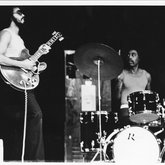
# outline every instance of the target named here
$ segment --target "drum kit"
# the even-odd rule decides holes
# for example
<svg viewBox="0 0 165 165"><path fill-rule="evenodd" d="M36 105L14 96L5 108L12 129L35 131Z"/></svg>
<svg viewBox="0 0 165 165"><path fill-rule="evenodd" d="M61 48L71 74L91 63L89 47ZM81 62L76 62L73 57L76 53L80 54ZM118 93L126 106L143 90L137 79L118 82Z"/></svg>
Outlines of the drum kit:
<svg viewBox="0 0 165 165"><path fill-rule="evenodd" d="M130 94L127 99L129 107L128 109L129 113L129 120L135 124L131 125L127 125L121 128L115 128L115 125L118 119L115 113L104 111L101 110L101 103L100 84L101 80L111 80L115 78L122 72L123 68L123 62L121 58L117 52L112 48L104 44L94 43L91 43L84 45L77 50L75 54L74 59L75 64L80 71L85 75L93 79L98 79L98 111L88 112L80 112L81 137L81 141L80 146L82 152L86 153L95 151L96 153L91 161L94 161L99 154L99 161L122 163L145 163L156 163L163 162L163 158L165 150L164 132L164 128L165 114L164 106L161 105L160 100L158 93L146 90L142 91L138 91ZM156 132L153 130L156 129Z"/></svg>

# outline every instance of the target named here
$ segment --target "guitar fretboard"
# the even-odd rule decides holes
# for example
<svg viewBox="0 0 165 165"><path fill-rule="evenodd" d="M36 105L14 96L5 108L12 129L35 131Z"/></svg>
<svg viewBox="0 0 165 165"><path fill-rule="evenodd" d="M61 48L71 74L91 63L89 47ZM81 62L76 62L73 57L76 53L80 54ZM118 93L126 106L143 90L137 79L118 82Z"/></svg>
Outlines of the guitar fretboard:
<svg viewBox="0 0 165 165"><path fill-rule="evenodd" d="M53 37L50 38L52 39L50 39L46 42L46 46L47 45L51 47L53 43L54 43L58 40L61 41L65 38L61 36L63 35L59 32L53 32ZM29 58L34 61L37 61L43 54L43 49L45 48L40 48L42 49L38 49L34 54L35 55L33 55Z"/></svg>

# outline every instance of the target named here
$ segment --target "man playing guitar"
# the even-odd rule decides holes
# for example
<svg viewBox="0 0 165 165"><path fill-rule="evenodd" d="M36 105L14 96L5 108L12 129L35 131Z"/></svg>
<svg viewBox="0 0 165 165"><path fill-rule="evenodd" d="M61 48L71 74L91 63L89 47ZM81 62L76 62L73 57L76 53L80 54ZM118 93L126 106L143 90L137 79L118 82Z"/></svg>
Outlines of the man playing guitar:
<svg viewBox="0 0 165 165"><path fill-rule="evenodd" d="M30 57L22 60L17 60L13 58L17 57L21 57L21 52L25 47L24 42L19 35L19 31L22 24L24 24L25 19L25 15L21 11L19 7L13 7L12 10L11 21L9 27L4 29L0 33L0 66L6 66L20 68L27 70L34 71L37 69L36 65L36 61L30 59ZM44 161L44 147L43 143L42 120L42 112L38 103L35 97L33 90L27 91L27 119L26 140L24 160L31 161ZM8 85L7 86L4 82L5 86L5 91L2 84L0 91L0 100L1 104L0 107L0 111L4 114L18 112L20 114L24 113L25 101L25 97L24 93L19 91L15 90ZM4 133L4 134L0 131L4 140L4 149L5 151L4 156L4 160L21 160L20 150L22 146L18 147L13 147L8 148L8 144L10 137L6 137L6 135L10 135L10 133ZM41 52L42 50L42 54L48 54L50 47L44 44L39 48ZM4 132L12 130L14 126L8 122ZM19 154L16 156L12 156L17 153ZM20 133L20 134L22 138L22 133ZM17 115L17 117L19 116L21 115Z"/></svg>

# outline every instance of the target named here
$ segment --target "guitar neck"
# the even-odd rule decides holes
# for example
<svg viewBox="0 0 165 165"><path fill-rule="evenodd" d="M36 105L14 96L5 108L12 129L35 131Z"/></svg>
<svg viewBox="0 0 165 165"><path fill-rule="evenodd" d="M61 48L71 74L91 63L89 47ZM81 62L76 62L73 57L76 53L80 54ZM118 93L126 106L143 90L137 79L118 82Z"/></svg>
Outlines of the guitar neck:
<svg viewBox="0 0 165 165"><path fill-rule="evenodd" d="M45 44L50 47L54 44L52 43L55 43L59 38L59 41L62 41L64 39L61 34L62 33L57 32L53 32L53 37L46 42ZM34 53L35 54L30 57L33 61L37 61L43 54L42 48L40 49L39 49Z"/></svg>

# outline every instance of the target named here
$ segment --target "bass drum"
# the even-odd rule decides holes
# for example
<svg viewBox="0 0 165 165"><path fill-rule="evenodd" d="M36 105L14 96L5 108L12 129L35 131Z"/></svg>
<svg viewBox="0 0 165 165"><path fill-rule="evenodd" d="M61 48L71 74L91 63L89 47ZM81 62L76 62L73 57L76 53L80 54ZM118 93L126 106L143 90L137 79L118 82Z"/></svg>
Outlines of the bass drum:
<svg viewBox="0 0 165 165"><path fill-rule="evenodd" d="M151 132L144 128L135 126L136 127L128 127L120 130L116 130L111 134L109 136L106 140L106 142L104 148L104 159L107 161L115 162L116 163L145 163L157 163L161 160L159 158L160 152L160 148L155 137Z"/></svg>

